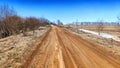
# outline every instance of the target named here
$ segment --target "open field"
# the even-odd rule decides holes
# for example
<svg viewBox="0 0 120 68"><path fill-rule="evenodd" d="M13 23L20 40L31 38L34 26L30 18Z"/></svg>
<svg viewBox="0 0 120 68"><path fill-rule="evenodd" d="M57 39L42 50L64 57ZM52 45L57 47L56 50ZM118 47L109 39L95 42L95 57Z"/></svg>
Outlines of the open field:
<svg viewBox="0 0 120 68"><path fill-rule="evenodd" d="M119 36L120 36L120 27L116 25L104 25L103 31L101 32L103 32L114 35ZM82 29L92 30L93 31L97 31L97 26L95 25L82 25ZM81 28L81 26L77 26L77 28ZM76 26L72 26L75 28L76 28Z"/></svg>

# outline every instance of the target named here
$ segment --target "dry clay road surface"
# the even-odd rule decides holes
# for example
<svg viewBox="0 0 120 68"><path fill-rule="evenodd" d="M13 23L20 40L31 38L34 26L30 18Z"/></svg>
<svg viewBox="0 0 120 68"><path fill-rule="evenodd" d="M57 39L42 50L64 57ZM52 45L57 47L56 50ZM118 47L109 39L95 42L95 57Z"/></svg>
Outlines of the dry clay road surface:
<svg viewBox="0 0 120 68"><path fill-rule="evenodd" d="M34 56L32 57L30 57L28 61L25 63L23 67L25 68L29 68L30 63L31 65L32 60L34 57L35 56L36 52L40 52L40 54L36 54L40 56L39 57L37 61L33 61L37 63L34 67L35 68L120 68L120 61L117 60L110 55L106 52L104 52L98 48L94 47L97 46L97 45L92 44L84 40L76 35L73 34L63 29L56 26L53 26L53 24L51 29L47 35L37 49L32 56Z"/></svg>

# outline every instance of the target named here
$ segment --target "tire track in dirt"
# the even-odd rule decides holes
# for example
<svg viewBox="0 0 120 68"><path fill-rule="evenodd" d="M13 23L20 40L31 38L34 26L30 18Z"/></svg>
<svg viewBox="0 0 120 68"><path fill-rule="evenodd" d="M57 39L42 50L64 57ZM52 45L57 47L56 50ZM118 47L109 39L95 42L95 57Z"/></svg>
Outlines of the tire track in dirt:
<svg viewBox="0 0 120 68"><path fill-rule="evenodd" d="M66 38L62 33L63 32L59 32L57 31L61 31L57 29L56 31L58 38L59 43L62 48L64 61L65 65L65 68L77 68L76 64L73 58L72 59L72 55L69 51L67 47L66 47L64 42L63 43L63 38L62 39L60 34L62 34L62 36L64 36L64 39L65 40L66 40L65 37ZM67 43L68 43L68 42L67 41Z"/></svg>
<svg viewBox="0 0 120 68"><path fill-rule="evenodd" d="M42 41L43 41L47 38L48 34L51 30L50 28L45 34L42 38L41 36L41 43L38 45L37 45L35 49L31 54L26 61L21 67L22 68L28 68L28 67L34 58L34 57L37 53L38 52L40 47L42 43Z"/></svg>
<svg viewBox="0 0 120 68"><path fill-rule="evenodd" d="M81 52L85 55L86 52L86 56L84 56L88 59L87 60L91 61L91 62L93 66L94 67L90 67L93 68L95 67L96 68L98 67L99 68L104 68L102 67L107 68L119 68L120 66L120 61L115 59L116 58L114 58L109 54L106 52L106 53L101 50L98 48L92 46L90 45L98 46L93 44L92 44L85 40L81 39L81 38L66 31L63 32L67 34L66 36L70 39L71 39L72 42L76 45L77 45L77 49L78 47L80 51L83 51ZM90 68L89 66L87 63L86 66ZM85 61L82 62L85 63ZM95 64L96 66L97 67L94 66Z"/></svg>
<svg viewBox="0 0 120 68"><path fill-rule="evenodd" d="M78 36L71 33L67 31L56 26L50 26L52 27L50 32L48 33L47 34L47 35L39 46L39 48L35 48L38 50L34 51L37 53L31 55L32 57L33 58L29 57L28 59L31 59L27 61L25 65L26 66L25 68L33 68L28 66L31 66L30 63L34 63L34 62L38 63L33 67L36 68L120 68L120 61L116 59L110 55L106 52L105 52L97 47L96 47L97 45L90 43L88 42L90 41L87 41ZM38 59L36 61L32 61L33 59L34 58ZM36 55L38 57L33 57ZM27 64L28 64L27 67L26 64Z"/></svg>
<svg viewBox="0 0 120 68"><path fill-rule="evenodd" d="M53 31L50 32L48 38L50 40L45 41L43 41L47 43L46 44L42 44L41 50L42 49L46 46L47 46L47 48L43 50L43 53L45 54L40 54L40 58L39 56L40 60L39 58L38 63L35 68L65 68L64 65L62 53L62 51L58 41L56 40L58 40L57 35L55 29L56 28L52 28ZM49 41L51 43L48 44L47 42ZM43 60L44 59L46 60Z"/></svg>

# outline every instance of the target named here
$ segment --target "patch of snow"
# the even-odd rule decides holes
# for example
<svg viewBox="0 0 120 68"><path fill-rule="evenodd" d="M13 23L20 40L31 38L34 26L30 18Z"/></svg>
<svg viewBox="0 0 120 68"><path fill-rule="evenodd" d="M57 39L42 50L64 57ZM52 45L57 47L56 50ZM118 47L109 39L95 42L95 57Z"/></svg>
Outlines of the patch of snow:
<svg viewBox="0 0 120 68"><path fill-rule="evenodd" d="M100 36L99 33L94 31L83 29L78 29L84 32L93 34L99 36L103 37L104 38L111 38L116 41L120 42L120 38L116 36L105 33L100 33Z"/></svg>

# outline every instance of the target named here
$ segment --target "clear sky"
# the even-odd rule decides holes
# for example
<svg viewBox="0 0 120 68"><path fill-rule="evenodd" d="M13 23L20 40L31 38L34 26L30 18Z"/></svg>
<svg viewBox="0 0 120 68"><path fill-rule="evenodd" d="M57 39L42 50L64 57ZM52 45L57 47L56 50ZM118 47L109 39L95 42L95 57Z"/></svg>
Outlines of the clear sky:
<svg viewBox="0 0 120 68"><path fill-rule="evenodd" d="M13 6L16 11L17 11L18 15L22 16L23 17L33 16L40 17L44 17L50 20L51 21L56 21L58 19L65 23L67 23L72 22L77 20L81 22L95 22L102 19L103 20L109 22L113 22L117 21L117 16L119 15L120 17L120 0L0 0L0 5L7 4L10 6Z"/></svg>

